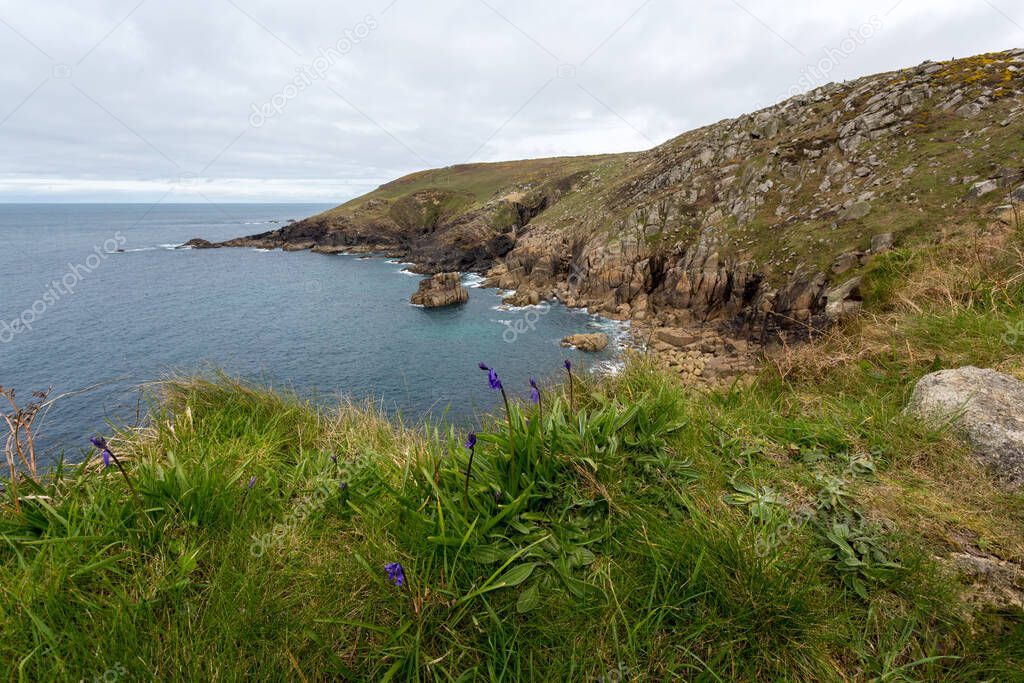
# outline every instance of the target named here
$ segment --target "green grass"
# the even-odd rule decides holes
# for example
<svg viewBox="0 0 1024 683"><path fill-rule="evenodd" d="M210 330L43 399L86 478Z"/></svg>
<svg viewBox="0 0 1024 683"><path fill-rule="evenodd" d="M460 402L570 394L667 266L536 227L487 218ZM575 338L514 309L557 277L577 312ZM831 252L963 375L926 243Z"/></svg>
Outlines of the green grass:
<svg viewBox="0 0 1024 683"><path fill-rule="evenodd" d="M879 362L845 368L826 388L766 375L753 390L689 396L639 360L619 378L603 384L574 383L574 410L560 392L545 392L542 417L533 407L517 406L481 431L467 497L464 434L406 429L365 408L346 406L329 413L289 397L223 379L172 381L148 431L116 442L144 503L140 511L116 472L93 466L63 469L17 512L8 503L0 519L4 580L0 586L0 660L12 680L77 680L123 670L127 677L168 680L306 679L394 680L658 680L1011 680L1024 676L1020 611L964 612L960 586L934 561L928 540L913 530L876 523L854 492L903 473L918 454L946 445L944 439L900 417L909 368ZM836 525L845 524L853 545L870 545L865 568L847 563ZM408 581L401 589L389 584L382 565L401 561ZM778 492L755 506L738 491L766 491Z"/></svg>

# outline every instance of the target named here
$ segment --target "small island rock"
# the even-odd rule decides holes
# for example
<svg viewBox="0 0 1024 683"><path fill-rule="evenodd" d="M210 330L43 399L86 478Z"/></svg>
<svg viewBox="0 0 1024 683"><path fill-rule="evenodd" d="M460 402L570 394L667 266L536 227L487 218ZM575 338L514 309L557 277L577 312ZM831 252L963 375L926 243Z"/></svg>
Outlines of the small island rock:
<svg viewBox="0 0 1024 683"><path fill-rule="evenodd" d="M429 308L441 307L465 303L469 299L468 291L462 286L459 274L454 272L436 274L426 278L420 282L418 290L411 297L411 303Z"/></svg>

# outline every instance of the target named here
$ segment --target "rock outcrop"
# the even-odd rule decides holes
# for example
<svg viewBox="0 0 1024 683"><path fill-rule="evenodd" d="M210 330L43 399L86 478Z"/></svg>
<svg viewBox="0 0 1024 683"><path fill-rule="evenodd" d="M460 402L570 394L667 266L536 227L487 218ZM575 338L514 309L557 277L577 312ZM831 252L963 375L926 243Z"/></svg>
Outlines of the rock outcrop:
<svg viewBox="0 0 1024 683"><path fill-rule="evenodd" d="M411 297L411 303L428 308L434 308L466 303L469 297L468 292L461 284L461 279L458 273L440 273L426 278L421 281L417 290Z"/></svg>
<svg viewBox="0 0 1024 683"><path fill-rule="evenodd" d="M991 469L996 475L1017 489L1024 485L1024 382L994 370L969 367L940 371L925 376L916 385L907 409L912 414L938 426L950 423L969 443L978 460Z"/></svg>
<svg viewBox="0 0 1024 683"><path fill-rule="evenodd" d="M606 334L600 333L584 333L571 335L563 338L562 345L575 348L584 352L598 352L602 351L608 346L609 340Z"/></svg>
<svg viewBox="0 0 1024 683"><path fill-rule="evenodd" d="M658 328L713 328L716 335L760 345L783 336L807 335L859 310L873 264L896 246L932 240L949 224L970 220L1019 193L1024 176L1020 130L1024 124L1024 49L914 67L823 86L762 110L691 131L645 152L627 154L457 166L409 175L328 212L268 232L221 244L336 252L381 252L413 261L421 272L472 271L486 274L486 285L517 291L508 303L523 305L556 298L569 305Z"/></svg>

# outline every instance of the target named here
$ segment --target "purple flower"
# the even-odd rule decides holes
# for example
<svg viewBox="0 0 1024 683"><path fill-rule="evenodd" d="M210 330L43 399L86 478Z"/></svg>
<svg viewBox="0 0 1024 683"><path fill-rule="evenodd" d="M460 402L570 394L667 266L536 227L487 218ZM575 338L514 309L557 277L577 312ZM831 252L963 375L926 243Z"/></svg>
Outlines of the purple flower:
<svg viewBox="0 0 1024 683"><path fill-rule="evenodd" d="M572 364L570 359L565 359L564 362L564 366L567 371L571 371L572 368Z"/></svg>
<svg viewBox="0 0 1024 683"><path fill-rule="evenodd" d="M347 482L341 482L340 485L340 490L343 492L347 491L348 487L348 486Z"/></svg>
<svg viewBox="0 0 1024 683"><path fill-rule="evenodd" d="M405 579L403 568L400 563L390 563L383 566L388 575L388 579L393 582L395 586L401 588L404 584Z"/></svg>
<svg viewBox="0 0 1024 683"><path fill-rule="evenodd" d="M531 388L531 396L530 394L531 401L535 404L539 404L541 399L540 391L536 382L534 378L530 377L529 381Z"/></svg>
<svg viewBox="0 0 1024 683"><path fill-rule="evenodd" d="M249 482L247 488L251 490L254 486L256 482L256 475L252 476Z"/></svg>
<svg viewBox="0 0 1024 683"><path fill-rule="evenodd" d="M334 464L337 465L338 461L338 459L337 455L332 453L331 456L330 456Z"/></svg>
<svg viewBox="0 0 1024 683"><path fill-rule="evenodd" d="M102 437L92 437L90 440L94 447L102 451L102 459L105 467L109 467L111 456L106 440Z"/></svg>
<svg viewBox="0 0 1024 683"><path fill-rule="evenodd" d="M475 432L469 432L465 446L468 449L473 450L477 442L477 437Z"/></svg>
<svg viewBox="0 0 1024 683"><path fill-rule="evenodd" d="M477 366L482 370L488 372L488 379L490 387L493 390L498 391L502 389L502 384L498 375L493 368L481 362Z"/></svg>

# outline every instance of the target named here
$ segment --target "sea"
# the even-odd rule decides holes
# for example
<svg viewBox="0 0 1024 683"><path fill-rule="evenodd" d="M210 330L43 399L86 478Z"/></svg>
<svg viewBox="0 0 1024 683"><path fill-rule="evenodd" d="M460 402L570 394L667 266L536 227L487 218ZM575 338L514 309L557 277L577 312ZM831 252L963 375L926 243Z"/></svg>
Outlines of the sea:
<svg viewBox="0 0 1024 683"><path fill-rule="evenodd" d="M36 422L40 465L51 465L62 455L69 461L81 460L90 437L137 425L159 395L160 382L174 375L231 376L297 394L328 407L342 398L369 400L409 424L450 422L468 429L499 406L478 363L494 366L513 396L528 396L530 377L542 383L562 380L567 357L579 373L615 373L621 366L622 348L629 332L626 325L554 303L522 308L502 306L502 291L482 288L479 274L462 274L471 296L467 305L428 310L408 303L420 280L405 263L379 255L327 255L239 248L205 250L178 248L193 236L216 241L266 231L330 208L327 204L0 204L0 386L15 389L19 404L31 400L34 391L50 390L50 401ZM603 353L585 354L559 346L568 333L606 332L613 341Z"/></svg>

